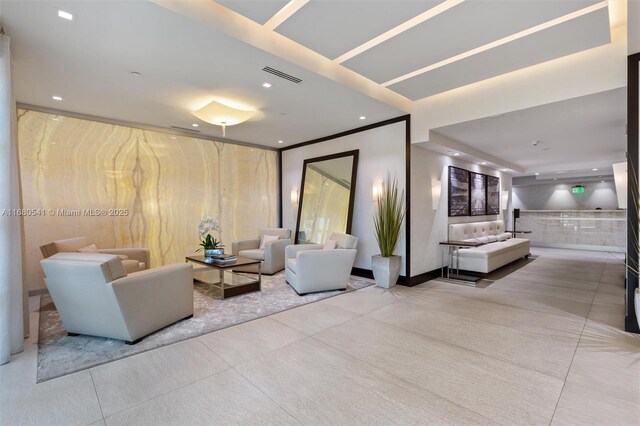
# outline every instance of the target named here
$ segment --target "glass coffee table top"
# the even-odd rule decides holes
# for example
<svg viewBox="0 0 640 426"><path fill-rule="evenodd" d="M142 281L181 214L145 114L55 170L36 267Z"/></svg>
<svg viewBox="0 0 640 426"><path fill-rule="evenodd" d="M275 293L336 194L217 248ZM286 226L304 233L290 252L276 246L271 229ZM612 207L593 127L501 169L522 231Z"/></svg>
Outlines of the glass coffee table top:
<svg viewBox="0 0 640 426"><path fill-rule="evenodd" d="M186 261L205 266L208 268L194 268L193 277L195 281L214 286L218 288L222 299L229 297L256 291L261 291L261 278L260 267L261 261L257 260L240 257L233 263L217 263L212 260L201 255L186 256ZM234 268L244 267L250 265L257 265L258 269L258 273L248 273L241 271L234 271Z"/></svg>

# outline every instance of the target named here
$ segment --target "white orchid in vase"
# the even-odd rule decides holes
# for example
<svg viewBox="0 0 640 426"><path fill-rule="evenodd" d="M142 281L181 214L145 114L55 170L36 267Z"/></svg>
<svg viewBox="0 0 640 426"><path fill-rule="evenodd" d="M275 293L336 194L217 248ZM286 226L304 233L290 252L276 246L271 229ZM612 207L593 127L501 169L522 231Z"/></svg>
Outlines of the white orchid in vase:
<svg viewBox="0 0 640 426"><path fill-rule="evenodd" d="M218 250L222 252L222 248L223 246L220 240L218 240L214 237L212 237L211 232L216 231L219 233L221 229L218 220L209 216L205 216L201 221L199 225L198 230L200 237L200 244L201 248L196 251L204 250L207 256L207 250Z"/></svg>

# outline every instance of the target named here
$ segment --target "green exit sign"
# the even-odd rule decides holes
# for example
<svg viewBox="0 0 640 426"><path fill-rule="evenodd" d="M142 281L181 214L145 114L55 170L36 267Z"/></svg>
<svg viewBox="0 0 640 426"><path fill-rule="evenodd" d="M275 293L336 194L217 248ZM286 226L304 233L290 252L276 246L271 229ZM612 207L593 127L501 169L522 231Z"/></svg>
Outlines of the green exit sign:
<svg viewBox="0 0 640 426"><path fill-rule="evenodd" d="M583 185L576 185L572 187L572 193L576 194L580 194L584 193L585 189Z"/></svg>

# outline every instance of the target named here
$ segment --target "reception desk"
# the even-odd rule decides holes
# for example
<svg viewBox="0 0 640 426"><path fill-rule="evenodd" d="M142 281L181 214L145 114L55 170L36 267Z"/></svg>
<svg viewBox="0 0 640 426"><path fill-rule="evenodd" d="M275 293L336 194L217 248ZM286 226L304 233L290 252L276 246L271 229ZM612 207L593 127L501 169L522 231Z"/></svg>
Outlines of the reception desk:
<svg viewBox="0 0 640 426"><path fill-rule="evenodd" d="M625 252L626 244L626 210L521 210L520 217L517 221L517 230L533 231L525 237L531 239L531 246L567 248Z"/></svg>

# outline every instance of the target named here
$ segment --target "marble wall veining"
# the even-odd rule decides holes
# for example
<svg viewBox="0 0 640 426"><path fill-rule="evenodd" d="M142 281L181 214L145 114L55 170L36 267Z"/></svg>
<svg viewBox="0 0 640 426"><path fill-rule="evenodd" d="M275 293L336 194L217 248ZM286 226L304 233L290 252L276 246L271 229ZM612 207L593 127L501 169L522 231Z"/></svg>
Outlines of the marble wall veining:
<svg viewBox="0 0 640 426"><path fill-rule="evenodd" d="M259 226L276 226L278 213L277 152L218 142L28 110L18 110L18 137L24 209L32 209L31 215L25 217L27 280L30 290L43 287L39 246L50 241L77 236L88 236L99 247L146 247L150 249L152 266L184 261L184 256L195 251L199 242L197 228L202 216L210 215L221 221L221 239L228 248L233 240L256 237Z"/></svg>
<svg viewBox="0 0 640 426"><path fill-rule="evenodd" d="M517 223L517 229L532 232L521 236L530 239L532 246L555 247L625 252L626 244L626 227L627 219L625 210L522 210Z"/></svg>

